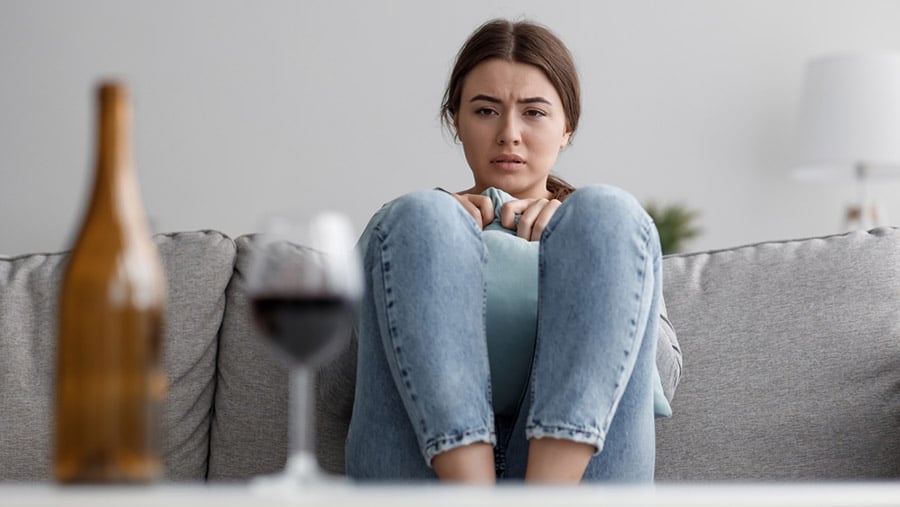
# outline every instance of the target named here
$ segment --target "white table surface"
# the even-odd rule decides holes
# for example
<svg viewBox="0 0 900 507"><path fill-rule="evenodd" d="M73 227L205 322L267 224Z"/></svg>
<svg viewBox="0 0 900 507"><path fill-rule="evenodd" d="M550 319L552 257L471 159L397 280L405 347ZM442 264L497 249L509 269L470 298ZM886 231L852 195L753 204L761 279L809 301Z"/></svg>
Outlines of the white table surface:
<svg viewBox="0 0 900 507"><path fill-rule="evenodd" d="M573 506L688 506L695 507L758 506L767 507L796 506L837 507L900 506L900 483L878 483L716 484L663 484L650 487L598 486L563 487L507 486L491 488L433 485L387 486L363 486L340 483L294 491L282 490L276 487L247 484L163 484L128 487L60 486L52 484L0 483L0 507L56 506L127 507L160 506L170 507L295 506L389 506L394 507L417 506L472 506L517 507L558 505Z"/></svg>

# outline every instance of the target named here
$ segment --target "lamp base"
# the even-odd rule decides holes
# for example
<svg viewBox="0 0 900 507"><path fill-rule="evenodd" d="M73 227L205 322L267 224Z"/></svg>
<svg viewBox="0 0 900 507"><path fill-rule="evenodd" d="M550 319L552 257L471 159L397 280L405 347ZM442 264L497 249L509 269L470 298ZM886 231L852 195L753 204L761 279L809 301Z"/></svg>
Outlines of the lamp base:
<svg viewBox="0 0 900 507"><path fill-rule="evenodd" d="M842 231L866 230L885 225L889 223L886 210L883 205L877 202L870 202L867 206L851 205L847 206L842 226Z"/></svg>

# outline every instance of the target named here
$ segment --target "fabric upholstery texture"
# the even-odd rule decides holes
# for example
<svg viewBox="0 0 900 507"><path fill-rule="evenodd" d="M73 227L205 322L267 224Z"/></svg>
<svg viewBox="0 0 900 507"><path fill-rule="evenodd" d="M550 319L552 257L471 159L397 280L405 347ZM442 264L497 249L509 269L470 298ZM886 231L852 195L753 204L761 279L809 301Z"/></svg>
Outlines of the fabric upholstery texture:
<svg viewBox="0 0 900 507"><path fill-rule="evenodd" d="M259 474L273 473L283 468L287 455L288 373L284 364L276 358L275 351L266 342L253 321L252 310L246 291L250 252L253 247L252 236L236 238L237 257L231 281L226 290L227 304L220 335L215 412L212 425L209 473L209 480L240 480Z"/></svg>
<svg viewBox="0 0 900 507"><path fill-rule="evenodd" d="M225 290L231 277L235 256L234 241L220 233L211 231L158 235L156 239L167 275L168 307L164 348L165 366L169 384L162 424L166 479L171 480L201 480L206 478L211 423L212 419L219 330L225 308Z"/></svg>
<svg viewBox="0 0 900 507"><path fill-rule="evenodd" d="M57 293L60 286L67 258L66 254L32 254L0 260L0 480L44 480L50 477L52 431L51 415L53 407L57 326Z"/></svg>
<svg viewBox="0 0 900 507"><path fill-rule="evenodd" d="M673 403L674 417L657 422L657 480L707 480L868 479L900 477L900 229L882 228L876 230L801 240L770 242L720 251L672 256L664 258L665 298L684 353L684 374Z"/></svg>
<svg viewBox="0 0 900 507"><path fill-rule="evenodd" d="M162 444L167 478L173 480L203 480L206 475L216 359L218 329L224 307L224 289L230 277L234 260L234 243L218 232L200 231L155 236L166 274L168 311L166 320L163 350L169 385L162 420ZM24 255L0 260L0 413L0 480L47 480L51 475L52 434L58 294L68 257L68 253Z"/></svg>

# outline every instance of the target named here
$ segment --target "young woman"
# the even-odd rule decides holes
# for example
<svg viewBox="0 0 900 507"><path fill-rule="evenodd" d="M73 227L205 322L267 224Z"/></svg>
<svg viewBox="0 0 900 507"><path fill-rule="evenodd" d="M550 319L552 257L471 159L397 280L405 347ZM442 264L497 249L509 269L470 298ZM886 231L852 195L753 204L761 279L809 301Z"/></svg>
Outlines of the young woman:
<svg viewBox="0 0 900 507"><path fill-rule="evenodd" d="M412 193L390 202L373 217L359 244L364 256L367 287L358 327L359 348L356 393L346 449L347 475L361 479L439 478L443 480L488 483L504 478L537 482L648 481L653 479L655 451L654 388L671 398L680 375L681 355L662 302L660 249L655 225L632 196L611 186L572 187L550 172L577 128L580 112L579 80L568 48L547 29L534 23L493 20L476 29L459 52L445 95L441 114L462 145L474 179L473 187L458 193L435 190ZM504 238L490 235L505 230Z"/></svg>

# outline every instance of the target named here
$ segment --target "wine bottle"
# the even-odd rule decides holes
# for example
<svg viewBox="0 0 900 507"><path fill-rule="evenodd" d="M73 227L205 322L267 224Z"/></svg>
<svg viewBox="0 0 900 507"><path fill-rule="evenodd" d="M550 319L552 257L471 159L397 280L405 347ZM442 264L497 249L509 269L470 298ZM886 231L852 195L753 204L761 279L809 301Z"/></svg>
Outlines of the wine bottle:
<svg viewBox="0 0 900 507"><path fill-rule="evenodd" d="M162 470L158 431L161 404L167 387L162 363L161 344L165 306L165 275L144 215L131 152L131 110L127 91L121 83L105 82L98 89L96 164L93 190L88 209L68 261L59 298L59 315L53 472L57 481L68 483L147 482L160 478Z"/></svg>

